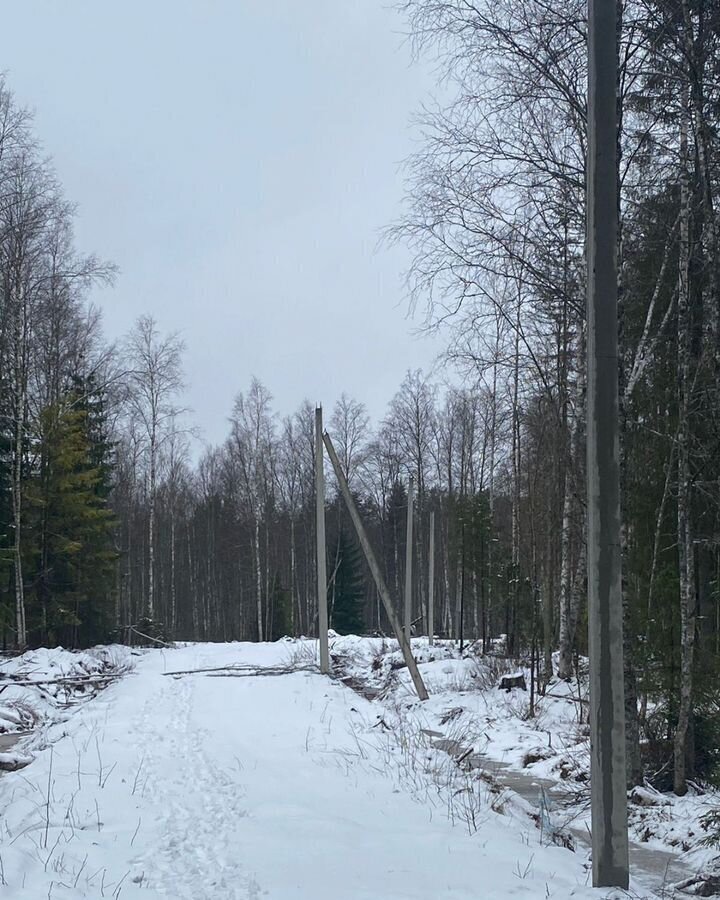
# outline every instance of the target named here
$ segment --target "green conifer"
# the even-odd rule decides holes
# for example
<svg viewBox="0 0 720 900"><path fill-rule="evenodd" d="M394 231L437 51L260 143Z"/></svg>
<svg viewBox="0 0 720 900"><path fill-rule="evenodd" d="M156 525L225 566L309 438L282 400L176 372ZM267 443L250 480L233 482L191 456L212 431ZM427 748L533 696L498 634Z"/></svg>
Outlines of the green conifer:
<svg viewBox="0 0 720 900"><path fill-rule="evenodd" d="M339 546L339 563L335 577L334 605L332 612L332 627L340 634L362 634L365 629L363 611L365 581L360 551L344 529L341 529L338 536Z"/></svg>

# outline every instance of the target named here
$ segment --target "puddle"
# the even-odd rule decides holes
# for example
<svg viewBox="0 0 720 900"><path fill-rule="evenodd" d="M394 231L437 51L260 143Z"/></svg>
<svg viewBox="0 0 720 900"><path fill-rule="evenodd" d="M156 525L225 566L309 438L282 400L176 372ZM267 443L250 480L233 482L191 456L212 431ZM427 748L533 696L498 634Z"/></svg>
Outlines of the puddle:
<svg viewBox="0 0 720 900"><path fill-rule="evenodd" d="M432 740L432 746L437 749L445 752L454 757L460 757L464 753L466 748L457 740L439 737L441 738Z"/></svg>
<svg viewBox="0 0 720 900"><path fill-rule="evenodd" d="M6 752L12 749L22 738L27 736L31 732L13 732L9 733L0 733L0 752Z"/></svg>
<svg viewBox="0 0 720 900"><path fill-rule="evenodd" d="M473 769L481 769L491 774L500 786L514 792L536 809L540 810L542 790L551 801L550 818L555 828L573 836L579 850L590 850L592 838L586 828L570 824L577 817L577 813L562 805L563 799L569 796L557 782L512 769L508 763L491 759L480 754L472 753L464 758L463 765ZM667 897L671 886L696 874L671 852L630 841L629 849L631 874L638 884ZM438 732L426 730L426 734L431 740L432 746L456 758L462 757L468 750L459 741L441 736Z"/></svg>
<svg viewBox="0 0 720 900"><path fill-rule="evenodd" d="M475 757L481 766L492 772L499 784L513 791L539 810L541 801L541 792L543 788L551 802L550 817L552 824L561 831L568 832L576 842L578 849L590 850L591 844L591 835L585 827L570 824L577 814L559 807L567 795L556 782L509 769L507 764ZM629 845L629 857L632 877L640 884L661 894L668 891L671 885L686 879L695 873L681 862L673 853L631 841Z"/></svg>

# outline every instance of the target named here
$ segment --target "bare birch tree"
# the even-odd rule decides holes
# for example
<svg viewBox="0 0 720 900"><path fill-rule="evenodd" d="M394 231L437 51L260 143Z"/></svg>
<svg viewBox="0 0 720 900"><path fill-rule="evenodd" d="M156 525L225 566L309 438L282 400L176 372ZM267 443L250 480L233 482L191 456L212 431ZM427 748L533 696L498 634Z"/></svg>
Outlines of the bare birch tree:
<svg viewBox="0 0 720 900"><path fill-rule="evenodd" d="M155 598L156 509L158 474L161 450L176 432L178 419L181 410L176 404L183 385L182 358L185 344L174 332L162 338L154 318L142 315L127 338L125 348L129 365L128 380L128 404L130 416L137 421L143 436L147 466L148 498L148 548L146 613L150 619L155 619L157 612Z"/></svg>

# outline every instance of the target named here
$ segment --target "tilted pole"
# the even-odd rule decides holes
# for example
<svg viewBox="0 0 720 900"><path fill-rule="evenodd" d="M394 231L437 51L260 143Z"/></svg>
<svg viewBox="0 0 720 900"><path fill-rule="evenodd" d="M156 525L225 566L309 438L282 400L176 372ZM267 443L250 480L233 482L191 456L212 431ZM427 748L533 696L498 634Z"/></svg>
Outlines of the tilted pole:
<svg viewBox="0 0 720 900"><path fill-rule="evenodd" d="M323 439L341 491L356 532L384 606L385 610L401 649L416 691L420 700L428 700L428 694L410 647L393 607L389 592L384 580L350 491L330 436L325 432Z"/></svg>
<svg viewBox="0 0 720 900"><path fill-rule="evenodd" d="M629 879L624 709L619 427L617 280L618 199L617 160L617 23L616 0L588 0L588 124L587 199L587 266L588 274L587 319L587 454L588 536L587 545L590 686L592 858L593 886L627 888Z"/></svg>
<svg viewBox="0 0 720 900"><path fill-rule="evenodd" d="M412 599L412 577L413 505L413 495L414 481L411 474L409 481L407 499L406 542L404 598L404 632L406 641L411 644Z"/></svg>
<svg viewBox="0 0 720 900"><path fill-rule="evenodd" d="M315 413L315 470L316 492L316 530L317 552L317 587L320 672L327 675L330 671L329 660L328 631L327 590L325 524L325 501L323 438L322 406L317 406Z"/></svg>
<svg viewBox="0 0 720 900"><path fill-rule="evenodd" d="M428 592L428 642L431 647L434 643L434 582L435 550L435 512L431 510L430 517L429 557Z"/></svg>

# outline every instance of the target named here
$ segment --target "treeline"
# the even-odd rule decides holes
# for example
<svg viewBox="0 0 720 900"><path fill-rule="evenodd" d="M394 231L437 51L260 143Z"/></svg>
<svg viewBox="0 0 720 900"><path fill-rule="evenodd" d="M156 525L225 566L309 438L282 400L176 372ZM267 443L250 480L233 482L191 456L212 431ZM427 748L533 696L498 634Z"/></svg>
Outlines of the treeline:
<svg viewBox="0 0 720 900"><path fill-rule="evenodd" d="M427 632L429 520L436 514L435 632L533 659L541 681L569 677L587 646L585 536L585 288L586 21L584 0L551 9L541 0L407 0L401 4L418 48L436 52L453 95L448 106L424 111L421 148L407 164L407 205L387 237L411 246L411 300L448 339L446 369L460 375L461 389L410 371L379 423L371 424L361 401L345 396L324 416L397 604L403 591L408 478L413 475L416 494L413 600L417 632ZM317 632L313 463L315 410L309 402L284 419L274 412L269 391L256 379L236 397L227 440L192 463L189 417L182 409L182 343L142 318L118 349L105 345L86 295L94 280L111 278L112 267L74 253L71 234L72 211L33 142L29 121L3 88L0 169L2 313L2 506L0 596L5 644L89 641L142 634L183 639L265 639ZM683 792L690 778L717 775L720 635L720 314L717 197L720 182L718 9L699 0L652 1L621 6L620 313L626 698L629 781L653 774ZM331 623L339 631L387 632L388 624L328 470L327 553Z"/></svg>
<svg viewBox="0 0 720 900"><path fill-rule="evenodd" d="M151 497L148 478L128 467L118 485L115 503L121 524L121 625L130 625L149 615L171 635L204 640L250 639L271 640L286 634L317 635L314 455L315 406L306 401L295 414L281 419L273 412L269 391L254 378L248 390L238 395L232 411L230 433L223 446L205 452L194 471L183 454L183 440L167 430L158 436L168 449L160 454L155 501L154 548L150 542ZM502 423L491 396L451 388L442 393L419 372L411 372L391 401L386 419L374 430L362 403L344 395L324 417L393 595L400 598L404 584L408 477L415 483L414 608L418 634L427 631L429 513L436 512L436 633L483 639L488 647L492 637L507 631L516 649L527 632L513 603L507 604L510 560L506 542L497 536L511 533ZM390 633L390 627L328 466L329 503L326 512L326 531L330 624L339 631ZM154 603L148 602L153 555Z"/></svg>

